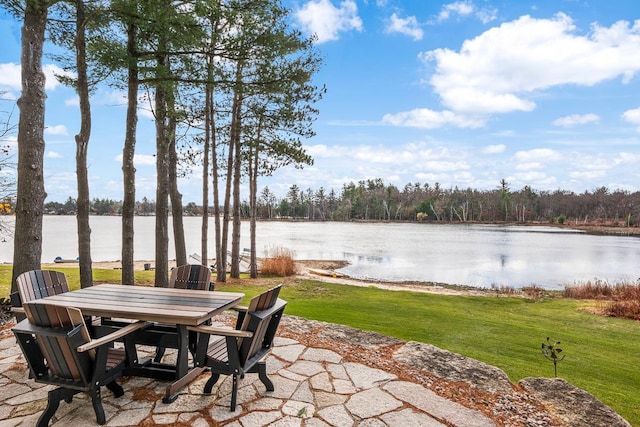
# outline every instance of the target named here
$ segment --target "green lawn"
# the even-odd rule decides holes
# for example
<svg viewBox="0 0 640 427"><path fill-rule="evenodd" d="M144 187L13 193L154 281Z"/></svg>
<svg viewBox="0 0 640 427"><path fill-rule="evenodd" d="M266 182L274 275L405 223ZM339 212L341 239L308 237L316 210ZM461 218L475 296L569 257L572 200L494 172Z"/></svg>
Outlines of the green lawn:
<svg viewBox="0 0 640 427"><path fill-rule="evenodd" d="M312 281L299 281L284 288L280 295L289 302L285 313L306 318L347 325L403 339L428 343L500 367L515 382L526 377L553 377L553 364L541 355L541 345L548 335L555 341L559 341L566 357L558 366L558 375L573 384L591 393L618 412L633 425L640 426L640 378L637 368L640 364L640 322L602 317L581 311L588 303L558 298L532 302L517 298L447 296L412 292L399 292L330 284ZM249 295L259 293L256 287L220 285L219 290L242 291Z"/></svg>
<svg viewBox="0 0 640 427"><path fill-rule="evenodd" d="M633 425L640 426L640 376L636 371L640 363L640 322L608 318L590 314L583 310L589 303L580 301L557 298L532 302L520 298L447 296L410 292L399 292L324 283L315 281L287 279L287 283L280 296L290 302L285 313L312 319L347 325L403 339L428 343L500 367L515 382L525 377L553 377L553 365L540 354L540 346L547 336L560 343L567 358L558 365L559 376L594 395L619 413ZM240 284L221 284L215 289L246 292L247 299L265 288L244 283ZM119 282L120 270L94 270L95 281ZM10 267L0 269L0 299L9 293ZM72 289L78 287L78 268L58 268L67 274ZM137 281L152 281L154 272L136 272Z"/></svg>

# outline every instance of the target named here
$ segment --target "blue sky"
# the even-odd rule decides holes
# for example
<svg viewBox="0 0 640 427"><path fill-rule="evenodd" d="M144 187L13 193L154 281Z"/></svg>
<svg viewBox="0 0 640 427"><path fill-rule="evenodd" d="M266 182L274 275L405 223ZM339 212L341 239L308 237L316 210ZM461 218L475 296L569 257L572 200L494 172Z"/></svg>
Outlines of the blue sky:
<svg viewBox="0 0 640 427"><path fill-rule="evenodd" d="M504 178L515 191L527 185L536 190L570 190L578 193L604 186L633 192L640 188L640 3L635 0L456 1L408 0L285 0L292 9L292 25L318 37L317 48L325 62L315 81L327 85L328 93L318 105L320 113L315 125L317 136L304 143L316 164L302 169L286 168L258 182L282 197L293 183L304 189L340 189L346 182L380 178L401 188L407 183L419 182L459 188L494 189ZM121 151L124 138L125 94L104 86L92 97L93 126L88 158L91 197L122 199ZM75 197L74 135L79 129L78 102L73 91L58 84L50 77L47 82L45 183L49 201ZM4 98L14 99L20 94L20 24L0 11L0 91L5 91ZM152 118L142 112L137 147L137 198L155 198L154 134ZM201 200L200 170L180 182L185 202ZM55 70L55 65L45 58L46 70ZM1 102L0 111L9 109L11 102Z"/></svg>

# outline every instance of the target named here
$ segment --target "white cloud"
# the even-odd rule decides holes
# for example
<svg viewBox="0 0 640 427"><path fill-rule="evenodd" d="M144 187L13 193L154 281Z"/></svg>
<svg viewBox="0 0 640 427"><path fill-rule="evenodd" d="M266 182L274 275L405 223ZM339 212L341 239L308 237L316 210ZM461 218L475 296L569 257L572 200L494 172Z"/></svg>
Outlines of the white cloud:
<svg viewBox="0 0 640 427"><path fill-rule="evenodd" d="M385 32L390 33L399 33L411 37L417 41L422 40L424 35L424 31L420 27L415 16L410 16L406 18L401 18L394 12L390 18L389 18Z"/></svg>
<svg viewBox="0 0 640 427"><path fill-rule="evenodd" d="M302 28L308 32L317 35L319 43L338 39L341 32L353 30L362 31L363 27L363 23L358 14L357 6L354 0L345 0L341 2L339 8L335 7L330 0L311 0L301 8L295 12L295 17Z"/></svg>
<svg viewBox="0 0 640 427"><path fill-rule="evenodd" d="M75 96L75 97L67 99L64 101L64 105L67 106L78 107L79 105L79 97Z"/></svg>
<svg viewBox="0 0 640 427"><path fill-rule="evenodd" d="M21 68L19 64L11 63L4 63L0 65L0 88L7 88L13 90L21 90Z"/></svg>
<svg viewBox="0 0 640 427"><path fill-rule="evenodd" d="M53 64L44 64L43 67L43 71L45 75L46 79L45 88L47 90L53 90L57 88L61 84L56 77L56 75L71 77L75 77L74 73L67 72L58 66Z"/></svg>
<svg viewBox="0 0 640 427"><path fill-rule="evenodd" d="M478 19L485 24L497 19L497 8L489 7L478 8L471 0L466 0L462 1L456 1L456 2L443 5L437 19L438 22L442 22L448 20L454 16L467 17L473 15Z"/></svg>
<svg viewBox="0 0 640 427"><path fill-rule="evenodd" d="M15 90L21 90L21 68L20 64L10 63L0 64L0 87L6 87ZM45 85L45 90L55 90L60 84L55 76L58 75L69 76L73 77L74 75L53 64L46 64L42 67L46 78Z"/></svg>
<svg viewBox="0 0 640 427"><path fill-rule="evenodd" d="M556 119L553 123L556 126L565 127L569 127L586 124L599 121L601 119L598 115L591 113L582 115L574 114Z"/></svg>
<svg viewBox="0 0 640 427"><path fill-rule="evenodd" d="M525 151L520 151L516 153L514 157L515 161L522 163L525 162L539 162L545 164L562 160L562 154L557 151L550 149L542 148Z"/></svg>
<svg viewBox="0 0 640 427"><path fill-rule="evenodd" d="M532 172L520 173L515 173L512 178L513 179L526 185L531 185L535 188L549 188L553 186L556 182L556 178L553 176L551 176L544 172L530 171Z"/></svg>
<svg viewBox="0 0 640 427"><path fill-rule="evenodd" d="M59 153L54 151L50 151L46 153L46 158L57 159L61 159L64 157Z"/></svg>
<svg viewBox="0 0 640 427"><path fill-rule="evenodd" d="M543 169L544 167L543 163L537 162L531 162L527 163L517 164L515 168L518 171L527 171Z"/></svg>
<svg viewBox="0 0 640 427"><path fill-rule="evenodd" d="M481 151L482 154L498 154L502 153L506 150L506 146L503 144L499 144L495 145L491 145L484 147Z"/></svg>
<svg viewBox="0 0 640 427"><path fill-rule="evenodd" d="M637 130L640 132L640 107L635 109L625 111L622 115L622 118L626 121L634 125L638 126Z"/></svg>
<svg viewBox="0 0 640 427"><path fill-rule="evenodd" d="M156 159L154 155L134 154L134 165L139 166L156 166ZM121 164L123 159L123 155L119 154L113 159L117 162Z"/></svg>
<svg viewBox="0 0 640 427"><path fill-rule="evenodd" d="M593 24L588 35L577 35L572 19L561 12L551 19L535 19L527 15L493 28L470 40L466 40L458 52L444 48L432 50L419 55L425 63L435 63L435 72L429 80L445 106L457 112L490 114L534 110L535 104L529 97L536 92L560 85L572 85L589 86L621 76L626 83L640 70L640 19L632 25L623 20L607 28Z"/></svg>
<svg viewBox="0 0 640 427"><path fill-rule="evenodd" d="M100 92L100 93L97 101L102 104L108 105L112 105L127 106L127 95L126 91L112 90L104 90ZM140 103L143 99L147 99L146 95L140 95L139 99Z"/></svg>
<svg viewBox="0 0 640 427"><path fill-rule="evenodd" d="M134 164L137 166L155 166L156 164L156 159L154 155L135 154L134 157ZM120 157L120 163L122 160L122 156L118 156Z"/></svg>
<svg viewBox="0 0 640 427"><path fill-rule="evenodd" d="M421 163L421 167L432 172L450 172L464 170L468 170L472 167L468 163L460 161L450 161L436 160L428 162Z"/></svg>
<svg viewBox="0 0 640 427"><path fill-rule="evenodd" d="M634 153L625 152L621 152L615 160L614 162L616 165L625 164L630 164L634 165L640 162L640 154Z"/></svg>
<svg viewBox="0 0 640 427"><path fill-rule="evenodd" d="M451 111L436 111L424 108L411 110L407 112L402 112L394 114L387 114L382 118L382 123L398 126L415 127L419 128L432 129L450 125L463 128L478 128L484 126L485 122L483 119L465 116Z"/></svg>
<svg viewBox="0 0 640 427"><path fill-rule="evenodd" d="M493 8L485 8L478 10L475 15L483 24L487 24L497 19L497 9Z"/></svg>
<svg viewBox="0 0 640 427"><path fill-rule="evenodd" d="M590 171L575 171L569 172L568 177L575 179L582 181L595 180L599 180L606 175L604 170L592 170Z"/></svg>
<svg viewBox="0 0 640 427"><path fill-rule="evenodd" d="M317 145L306 146L305 148L308 154L315 158L317 157L328 158L340 158L345 155L344 150L339 150L335 147L329 147L324 144L315 144Z"/></svg>
<svg viewBox="0 0 640 427"><path fill-rule="evenodd" d="M467 16L473 13L475 7L471 1L459 1L443 5L441 10L438 16L438 21L442 21L446 20L450 18L452 14L463 16Z"/></svg>
<svg viewBox="0 0 640 427"><path fill-rule="evenodd" d="M48 135L68 135L68 133L67 129L65 125L59 125L51 126L49 125L44 128L44 133Z"/></svg>

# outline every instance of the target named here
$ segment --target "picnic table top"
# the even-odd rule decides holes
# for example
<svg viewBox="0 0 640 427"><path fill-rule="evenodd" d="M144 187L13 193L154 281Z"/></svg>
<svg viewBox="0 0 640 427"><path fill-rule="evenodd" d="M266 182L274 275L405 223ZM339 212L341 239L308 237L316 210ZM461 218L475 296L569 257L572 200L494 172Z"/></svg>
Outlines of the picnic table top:
<svg viewBox="0 0 640 427"><path fill-rule="evenodd" d="M78 308L86 315L103 317L124 318L138 320L186 325L199 325L217 314L238 304L245 297L243 293L154 287L144 286L133 286L114 284L102 284L44 298L44 301L64 306Z"/></svg>

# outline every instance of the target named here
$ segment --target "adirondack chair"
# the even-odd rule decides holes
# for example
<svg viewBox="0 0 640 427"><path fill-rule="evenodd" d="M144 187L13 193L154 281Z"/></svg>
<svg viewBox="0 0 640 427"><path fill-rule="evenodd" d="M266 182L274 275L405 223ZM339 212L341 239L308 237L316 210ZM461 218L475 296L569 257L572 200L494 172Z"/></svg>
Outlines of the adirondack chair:
<svg viewBox="0 0 640 427"><path fill-rule="evenodd" d="M64 273L52 270L33 270L21 274L17 277L16 282L19 294L23 303L46 297L63 293L69 291L66 277Z"/></svg>
<svg viewBox="0 0 640 427"><path fill-rule="evenodd" d="M25 318L22 306L23 303L54 295L64 293L69 291L66 275L62 272L51 270L32 270L21 274L17 277L16 282L18 290L17 296L12 295L12 311L16 312L16 320L19 321ZM92 329L92 333L96 332L93 328L100 323L96 318L94 326L94 320L88 317L85 320L89 322L88 326Z"/></svg>
<svg viewBox="0 0 640 427"><path fill-rule="evenodd" d="M270 353L274 338L287 302L278 298L281 287L280 285L253 298L247 308L240 308L235 329L206 326L189 327L190 331L195 331L199 333L195 362L197 366L205 366L210 368L211 376L204 387L204 393L209 394L221 375L232 375L232 389L230 409L233 413L236 408L238 385L238 377L243 378L246 373L258 373L259 379L265 386L267 391L274 391L274 385L267 376L265 358Z"/></svg>
<svg viewBox="0 0 640 427"><path fill-rule="evenodd" d="M22 315L16 320L22 320L24 317L24 311L21 304L31 301L49 296L63 293L69 291L66 277L64 273L52 270L33 270L21 274L16 278L16 283L18 291L17 295L12 295L12 310Z"/></svg>
<svg viewBox="0 0 640 427"><path fill-rule="evenodd" d="M187 264L176 267L172 270L169 282L169 287L185 289L213 290L215 283L211 282L211 270L207 267L203 265L193 264Z"/></svg>
<svg viewBox="0 0 640 427"><path fill-rule="evenodd" d="M36 382L60 386L48 392L48 405L38 420L37 426L47 426L62 400L70 403L74 395L81 392L87 393L91 398L97 422L102 425L106 421L100 395L100 387L104 385L118 397L123 396L124 390L115 381L129 363L124 350L111 347L116 339L126 339L127 335L144 326L145 322L133 323L99 339L92 340L80 309L57 306L43 301L34 300L23 304L27 318L12 328L30 369L30 375Z"/></svg>
<svg viewBox="0 0 640 427"><path fill-rule="evenodd" d="M169 282L169 287L183 289L206 290L214 291L215 282L211 282L211 270L207 267L203 265L193 264L187 264L176 267L172 270ZM156 354L154 358L154 362L159 363L164 355L166 350L166 345L161 344L156 347ZM168 333L176 329L169 325L163 325L157 324L156 329L161 328ZM195 350L195 335L190 333L191 348Z"/></svg>

